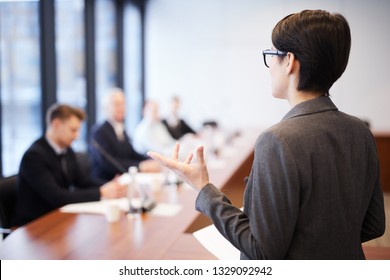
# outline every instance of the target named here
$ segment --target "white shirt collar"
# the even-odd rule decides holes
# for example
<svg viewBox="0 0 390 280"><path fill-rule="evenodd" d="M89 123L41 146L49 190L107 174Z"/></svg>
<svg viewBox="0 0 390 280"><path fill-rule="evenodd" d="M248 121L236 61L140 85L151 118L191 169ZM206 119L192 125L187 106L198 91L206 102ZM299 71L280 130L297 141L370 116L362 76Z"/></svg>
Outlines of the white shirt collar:
<svg viewBox="0 0 390 280"><path fill-rule="evenodd" d="M49 144L54 150L57 155L60 155L65 153L66 152L66 148L62 148L51 140L51 139L48 138L50 137L45 136L45 138Z"/></svg>
<svg viewBox="0 0 390 280"><path fill-rule="evenodd" d="M118 138L118 139L122 140L124 137L124 124L123 122L119 122L113 119L109 119L108 121L110 124L114 129L115 133Z"/></svg>
<svg viewBox="0 0 390 280"><path fill-rule="evenodd" d="M170 115L167 119L167 121L168 125L174 127L178 125L179 123L179 118L175 115Z"/></svg>

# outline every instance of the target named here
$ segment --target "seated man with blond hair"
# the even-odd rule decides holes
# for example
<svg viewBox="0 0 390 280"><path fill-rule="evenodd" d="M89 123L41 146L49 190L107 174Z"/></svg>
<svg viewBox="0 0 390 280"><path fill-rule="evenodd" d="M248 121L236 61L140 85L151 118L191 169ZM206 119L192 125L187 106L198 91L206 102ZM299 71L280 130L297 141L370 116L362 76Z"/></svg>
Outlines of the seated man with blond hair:
<svg viewBox="0 0 390 280"><path fill-rule="evenodd" d="M75 203L93 201L97 201L101 199L125 197L127 190L126 186L120 186L116 180L110 181L104 184L90 177L89 174L83 174L83 170L76 159L75 153L71 147L72 142L78 137L81 123L85 118L85 113L80 109L63 104L55 104L47 111L47 128L46 133L32 144L25 153L22 159L18 176L18 186L15 225L20 226L25 224L55 209L70 203Z"/></svg>

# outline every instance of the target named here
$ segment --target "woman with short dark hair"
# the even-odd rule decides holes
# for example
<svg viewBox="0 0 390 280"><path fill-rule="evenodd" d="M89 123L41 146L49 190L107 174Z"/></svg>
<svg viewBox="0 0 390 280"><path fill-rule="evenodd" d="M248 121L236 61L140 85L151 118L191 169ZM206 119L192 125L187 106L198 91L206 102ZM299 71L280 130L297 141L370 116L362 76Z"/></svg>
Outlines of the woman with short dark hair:
<svg viewBox="0 0 390 280"><path fill-rule="evenodd" d="M381 236L385 229L385 218L382 192L379 180L379 165L374 137L364 122L338 110L329 97L329 89L345 70L348 60L351 44L349 24L343 16L319 10L306 10L289 16L278 22L272 33L273 48L263 51L265 65L269 67L272 83L272 96L288 100L292 108L279 123L263 132L256 141L253 166L246 186L243 211L235 207L223 193L210 183L202 146L197 149L197 163L191 164L192 154L182 163L178 161L179 145L176 145L172 160L154 153L149 154L184 177L199 192L196 202L196 209L209 217L222 235L241 251L241 259L365 259L361 243Z"/></svg>

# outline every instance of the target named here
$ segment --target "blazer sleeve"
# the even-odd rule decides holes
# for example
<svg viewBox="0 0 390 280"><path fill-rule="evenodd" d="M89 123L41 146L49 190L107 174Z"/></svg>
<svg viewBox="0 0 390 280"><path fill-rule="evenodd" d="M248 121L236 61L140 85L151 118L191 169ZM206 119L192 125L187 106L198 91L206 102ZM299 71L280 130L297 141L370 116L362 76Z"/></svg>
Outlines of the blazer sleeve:
<svg viewBox="0 0 390 280"><path fill-rule="evenodd" d="M211 219L217 229L230 243L247 256L251 255L249 252L253 249L257 250L256 257L248 257L255 259L267 259L267 256L265 255L255 237L254 237L250 228L250 223L248 215L233 205L226 195L225 195L212 184L209 184L200 191L195 204L196 209Z"/></svg>
<svg viewBox="0 0 390 280"><path fill-rule="evenodd" d="M286 143L271 133L264 133L258 139L255 149L255 158L245 191L244 212L231 204L228 198L214 186L208 185L200 191L196 201L196 209L209 217L222 235L241 251L242 258L255 259L282 259L287 253L293 234L299 211L299 178L294 159Z"/></svg>
<svg viewBox="0 0 390 280"><path fill-rule="evenodd" d="M56 178L56 175L59 171L56 163L51 161L48 156L36 151L26 153L22 163L22 167L23 173L21 174L23 178L34 191L37 194L50 205L54 208L60 207L66 204L91 201L96 201L100 199L100 193L99 189L94 187L85 189L80 189L73 191L71 191L60 184Z"/></svg>

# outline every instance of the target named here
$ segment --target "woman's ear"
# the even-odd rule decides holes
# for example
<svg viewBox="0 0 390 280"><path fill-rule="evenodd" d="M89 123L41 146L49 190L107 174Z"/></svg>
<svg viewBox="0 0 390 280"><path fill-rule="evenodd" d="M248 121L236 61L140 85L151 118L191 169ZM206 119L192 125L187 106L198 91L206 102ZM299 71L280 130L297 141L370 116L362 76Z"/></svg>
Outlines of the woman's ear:
<svg viewBox="0 0 390 280"><path fill-rule="evenodd" d="M290 52L288 52L285 58L286 74L289 75L293 72L297 65L298 61L296 59L294 54Z"/></svg>

